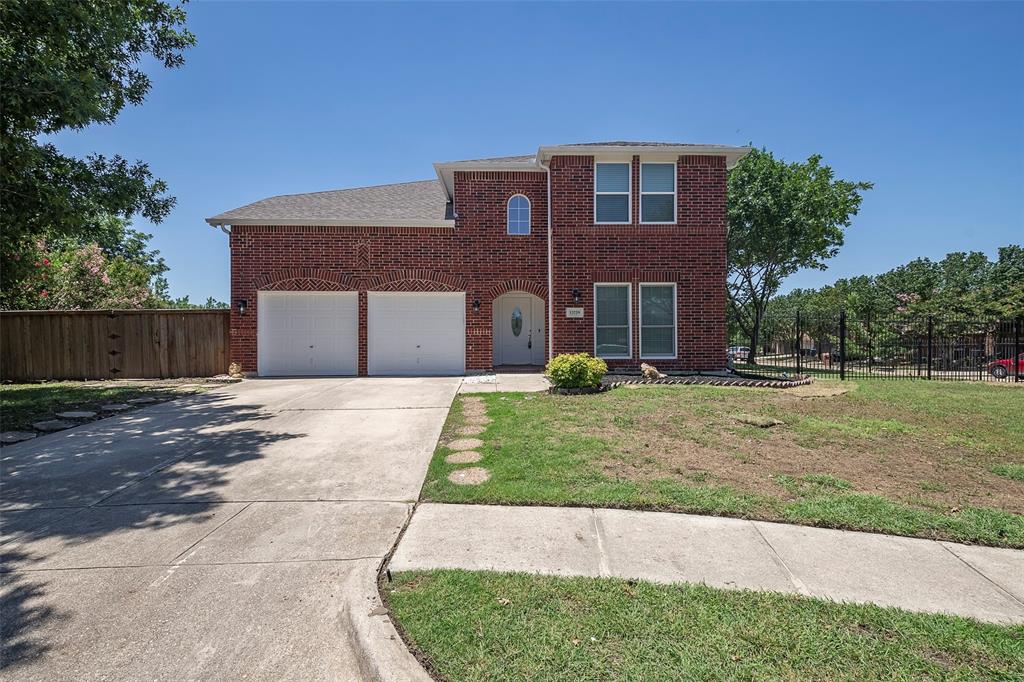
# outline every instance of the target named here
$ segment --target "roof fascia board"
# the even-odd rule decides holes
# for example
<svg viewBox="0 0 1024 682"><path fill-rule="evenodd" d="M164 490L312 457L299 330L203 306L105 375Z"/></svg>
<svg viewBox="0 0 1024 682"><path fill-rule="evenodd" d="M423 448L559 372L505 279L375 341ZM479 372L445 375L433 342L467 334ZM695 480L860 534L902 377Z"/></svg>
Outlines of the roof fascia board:
<svg viewBox="0 0 1024 682"><path fill-rule="evenodd" d="M679 146L540 146L537 155L538 160L546 160L559 155L590 156L602 159L623 159L638 155L647 160L674 160L681 156L708 155L726 157L728 167L732 167L744 156L751 151L751 147L740 147L693 145Z"/></svg>

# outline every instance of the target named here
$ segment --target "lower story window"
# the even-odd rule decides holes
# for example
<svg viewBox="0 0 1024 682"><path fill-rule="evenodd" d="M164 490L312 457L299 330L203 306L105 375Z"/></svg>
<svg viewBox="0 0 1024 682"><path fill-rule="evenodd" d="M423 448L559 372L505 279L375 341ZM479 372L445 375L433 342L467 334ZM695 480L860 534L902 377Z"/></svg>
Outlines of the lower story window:
<svg viewBox="0 0 1024 682"><path fill-rule="evenodd" d="M641 358L674 358L676 354L676 291L675 284L640 284L640 334Z"/></svg>
<svg viewBox="0 0 1024 682"><path fill-rule="evenodd" d="M631 357L630 284L595 284L595 356L610 359Z"/></svg>

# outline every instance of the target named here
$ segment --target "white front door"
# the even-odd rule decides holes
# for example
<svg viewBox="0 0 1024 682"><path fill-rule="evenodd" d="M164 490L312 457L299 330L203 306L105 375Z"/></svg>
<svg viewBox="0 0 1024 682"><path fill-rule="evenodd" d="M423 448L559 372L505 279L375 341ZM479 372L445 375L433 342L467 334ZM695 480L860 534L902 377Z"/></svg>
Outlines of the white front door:
<svg viewBox="0 0 1024 682"><path fill-rule="evenodd" d="M534 296L527 294L506 294L500 298L495 322L497 335L498 357L495 363L505 365L524 365L533 364L535 355L534 348L543 342L542 335L538 333L540 326L535 324L534 314Z"/></svg>
<svg viewBox="0 0 1024 682"><path fill-rule="evenodd" d="M356 292L260 291L257 300L257 368L259 376L322 375L353 375L357 373L358 349L358 296Z"/></svg>
<svg viewBox="0 0 1024 682"><path fill-rule="evenodd" d="M376 375L460 375L465 373L465 293L407 292L368 292L368 374Z"/></svg>

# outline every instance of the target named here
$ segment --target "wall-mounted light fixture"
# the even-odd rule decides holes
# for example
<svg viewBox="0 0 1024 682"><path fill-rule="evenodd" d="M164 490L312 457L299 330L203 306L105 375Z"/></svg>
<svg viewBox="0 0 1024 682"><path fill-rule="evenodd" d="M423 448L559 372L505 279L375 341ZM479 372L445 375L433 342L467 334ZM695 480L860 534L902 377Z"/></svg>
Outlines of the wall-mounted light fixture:
<svg viewBox="0 0 1024 682"><path fill-rule="evenodd" d="M239 316L243 316L246 314L247 306L247 299L238 299L236 302Z"/></svg>
<svg viewBox="0 0 1024 682"><path fill-rule="evenodd" d="M481 303L479 299L474 299L473 303L472 304L474 312L478 312L480 311Z"/></svg>
<svg viewBox="0 0 1024 682"><path fill-rule="evenodd" d="M573 288L572 291L573 302L577 304L581 302L581 297L580 292L578 288Z"/></svg>

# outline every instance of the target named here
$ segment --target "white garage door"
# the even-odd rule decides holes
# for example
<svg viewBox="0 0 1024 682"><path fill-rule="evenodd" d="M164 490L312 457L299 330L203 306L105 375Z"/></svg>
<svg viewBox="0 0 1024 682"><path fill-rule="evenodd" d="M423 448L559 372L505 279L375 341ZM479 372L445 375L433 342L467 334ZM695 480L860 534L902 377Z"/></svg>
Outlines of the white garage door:
<svg viewBox="0 0 1024 682"><path fill-rule="evenodd" d="M465 373L465 293L370 292L368 296L368 373L372 375L458 375Z"/></svg>
<svg viewBox="0 0 1024 682"><path fill-rule="evenodd" d="M258 374L263 376L320 375L353 375L357 373L358 349L358 296L356 292L272 292L258 293Z"/></svg>

